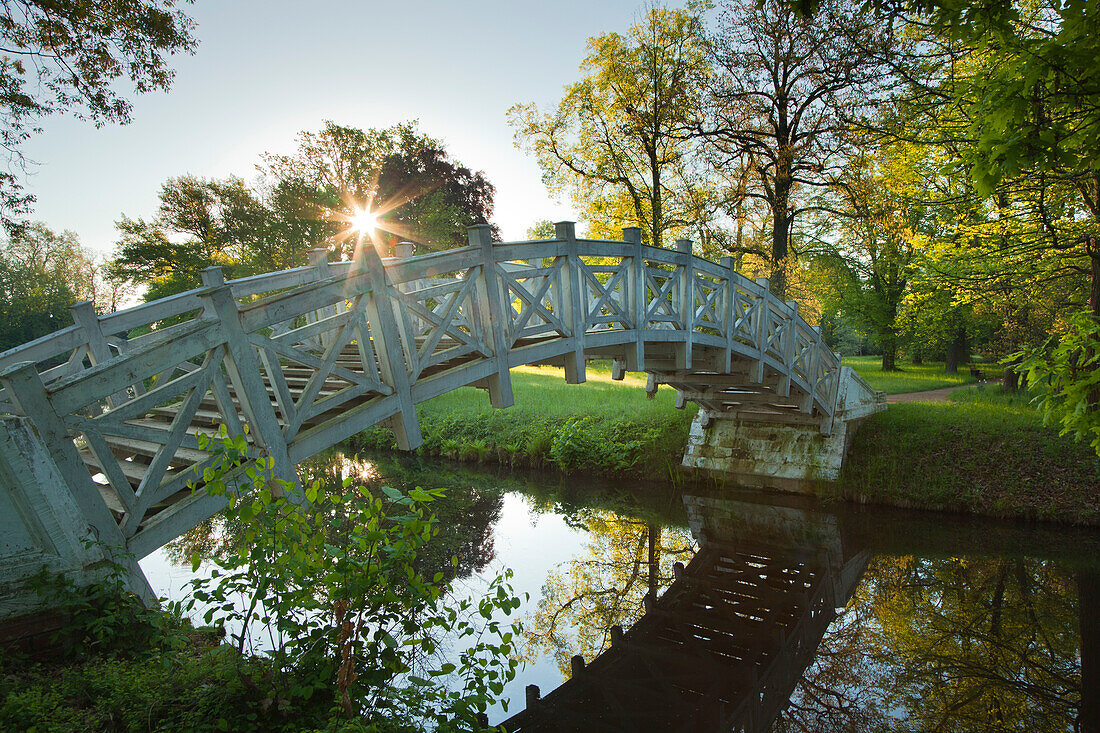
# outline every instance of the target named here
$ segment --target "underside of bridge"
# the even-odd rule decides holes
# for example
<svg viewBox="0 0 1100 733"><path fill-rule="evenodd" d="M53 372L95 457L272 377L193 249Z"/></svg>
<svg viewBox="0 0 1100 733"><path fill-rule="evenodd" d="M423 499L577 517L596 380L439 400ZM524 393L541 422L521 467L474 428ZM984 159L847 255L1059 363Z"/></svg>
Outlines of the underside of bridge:
<svg viewBox="0 0 1100 733"><path fill-rule="evenodd" d="M73 307L73 325L0 355L0 528L8 541L0 550L6 568L41 566L83 572L91 562L81 548L88 537L142 558L224 507L224 499L202 491L202 475L218 458L200 439L224 426L231 436L245 435L248 457L264 456L282 478L296 480L296 464L375 424L389 425L403 450L421 444L415 405L466 385L483 387L496 408L512 405L511 368L527 364L560 364L569 383L583 382L588 359L612 359L617 377L628 370L649 373L651 391L666 383L678 389L678 406L700 406L683 464L782 488L796 488L800 480L835 477L854 421L886 406L822 341L820 331L799 316L797 302L776 299L765 280L753 281L736 272L729 257L717 264L694 255L689 240L672 250L642 245L638 228L624 229L624 241L578 240L571 222L556 224L556 239L511 243L492 242L489 227L472 227L469 247L414 256L408 250L385 260L367 246L353 262L329 262L327 250L313 250L307 266L225 282L218 267L204 272L202 288L101 316L86 302ZM229 485L248 490L243 466L222 477Z"/></svg>

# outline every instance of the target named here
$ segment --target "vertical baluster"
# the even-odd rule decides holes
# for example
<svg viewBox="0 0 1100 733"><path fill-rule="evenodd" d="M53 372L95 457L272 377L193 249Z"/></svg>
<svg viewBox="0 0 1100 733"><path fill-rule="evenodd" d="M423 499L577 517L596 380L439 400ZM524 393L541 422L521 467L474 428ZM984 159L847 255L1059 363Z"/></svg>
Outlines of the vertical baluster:
<svg viewBox="0 0 1100 733"><path fill-rule="evenodd" d="M814 334L814 340L809 346L810 351L809 362L807 366L807 374L808 392L803 398L800 405L800 411L808 415L812 414L817 390L817 373L821 355L821 351L824 347L821 338L821 329L819 325L810 326Z"/></svg>
<svg viewBox="0 0 1100 733"><path fill-rule="evenodd" d="M726 271L726 275L724 295L724 306L721 314L726 341L726 346L720 370L727 375L731 372L733 360L733 346L735 339L736 317L735 306L737 298L737 284L738 274L735 268L736 262L733 257L726 256L722 258L721 263Z"/></svg>
<svg viewBox="0 0 1100 733"><path fill-rule="evenodd" d="M70 310L75 324L79 326L83 332L88 345L89 358L93 366L106 361L112 357L109 346L94 309L94 304L90 301L82 301L71 306ZM129 396L124 390L111 395L107 400L108 404L113 408L129 400Z"/></svg>
<svg viewBox="0 0 1100 733"><path fill-rule="evenodd" d="M584 335L587 329L586 287L577 245L574 222L556 222L555 233L557 239L563 242L562 249L567 262L560 280L562 287L561 301L565 323L569 324L572 350L565 358L565 381L569 384L578 384L586 381L586 366L584 350Z"/></svg>
<svg viewBox="0 0 1100 733"><path fill-rule="evenodd" d="M677 344L675 349L676 359L676 369L681 370L690 370L692 366L692 351L695 320L695 279L691 240L681 239L676 242L677 253L675 260L678 267L678 274L679 308L682 325L685 331L683 344Z"/></svg>
<svg viewBox="0 0 1100 733"><path fill-rule="evenodd" d="M797 333L798 305L796 301L791 300L785 302L791 312L784 327L782 344L783 362L784 371L777 391L780 396L789 397L790 393L791 377L797 341Z"/></svg>
<svg viewBox="0 0 1100 733"><path fill-rule="evenodd" d="M315 268L317 281L328 279L330 275L328 259L328 250L324 248L316 248L307 251L309 264ZM318 322L339 312L338 304L323 306L308 314L307 318L310 323ZM326 351L336 338L336 334L330 330L319 335L318 344L322 351Z"/></svg>
<svg viewBox="0 0 1100 733"><path fill-rule="evenodd" d="M753 382L760 383L764 382L765 368L765 362L770 314L770 284L768 278L757 278L756 283L762 290L760 298L756 311L756 320L754 325L755 339L758 354L756 362L752 365L750 377Z"/></svg>
<svg viewBox="0 0 1100 733"><path fill-rule="evenodd" d="M206 290L199 294L204 304L204 314L214 314L220 322L226 342L226 354L224 364L241 410L247 418L256 444L267 452L273 461L273 472L276 477L295 484L298 479L296 469L290 460L286 441L261 372L255 348L241 325L238 305L229 286L224 283L220 267L212 267L201 273ZM272 488L277 494L281 490L276 486Z"/></svg>
<svg viewBox="0 0 1100 733"><path fill-rule="evenodd" d="M491 228L487 225L468 227L468 239L471 245L480 249L481 273L477 286L479 323L482 339L487 342L492 352L497 371L487 378L490 401L493 407L500 408L510 407L514 402L509 367L510 345L507 338L507 318L502 289L501 276L496 262L491 235Z"/></svg>
<svg viewBox="0 0 1100 733"><path fill-rule="evenodd" d="M367 310L370 323L371 338L378 360L383 382L393 388L398 408L391 423L398 446L401 450L413 450L423 443L414 404L412 400L409 373L403 349L408 348L411 353L416 354L416 342L403 345L399 333L394 306L401 307L399 299L390 295L391 286L381 259L373 246L364 246L356 266L366 270L370 292Z"/></svg>
<svg viewBox="0 0 1100 733"><path fill-rule="evenodd" d="M832 373L832 378L830 386L830 396L826 401L828 405L829 414L823 419L822 423L821 432L826 436L831 435L834 425L839 400L841 379L844 375L844 367L841 366L841 356L839 352L833 352L835 363Z"/></svg>
<svg viewBox="0 0 1100 733"><path fill-rule="evenodd" d="M646 291L646 276L640 227L627 227L622 230L624 241L632 246L628 285L629 289L628 307L634 331L634 343L626 345L626 370L638 372L645 370L645 333L647 306Z"/></svg>

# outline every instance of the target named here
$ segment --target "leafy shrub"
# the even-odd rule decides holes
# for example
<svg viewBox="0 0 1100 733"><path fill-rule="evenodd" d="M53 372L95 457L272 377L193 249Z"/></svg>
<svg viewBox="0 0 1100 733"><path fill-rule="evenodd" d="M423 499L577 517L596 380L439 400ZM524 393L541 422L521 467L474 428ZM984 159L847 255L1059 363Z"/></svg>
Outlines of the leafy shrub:
<svg viewBox="0 0 1100 733"><path fill-rule="evenodd" d="M508 584L509 572L495 580L482 601L446 599L448 587L441 572L428 579L418 570L417 553L439 531L428 509L444 492L416 488L406 493L384 486L379 497L345 483L342 491L326 495L319 481L298 490L271 476L272 461L245 467L247 495L231 491L222 478L236 463L231 459L206 474L207 491L228 498L228 518L244 525L244 542L220 561L211 579L196 581L189 609L200 603L207 607L205 619L234 629L238 652L265 652L275 674L262 681L269 704L280 710L310 705L314 696L332 700L335 710L348 721L360 721L365 714L382 721L429 720L439 730L477 727L477 713L485 712L515 673L518 663L512 656L519 623L501 624L497 614L510 615L520 604ZM436 637L472 638L473 644L460 652L457 663L436 660ZM222 438L225 452L242 448L229 438Z"/></svg>

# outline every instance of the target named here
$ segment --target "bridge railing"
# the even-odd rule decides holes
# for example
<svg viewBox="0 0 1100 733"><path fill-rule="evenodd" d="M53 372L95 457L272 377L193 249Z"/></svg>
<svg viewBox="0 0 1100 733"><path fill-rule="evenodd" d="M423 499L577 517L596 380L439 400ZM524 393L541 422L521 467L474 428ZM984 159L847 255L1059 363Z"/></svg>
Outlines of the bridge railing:
<svg viewBox="0 0 1100 733"><path fill-rule="evenodd" d="M203 273L203 287L98 318L87 302L73 307L74 325L0 355L0 409L29 417L74 490L88 501L106 501L131 549L140 557L216 510L214 504L187 491L187 484L215 459L200 447L199 434L223 423L232 434L248 433L251 452L270 456L278 473L291 478L296 463L372 425L388 420L402 448L420 444L415 404L469 383L485 386L495 407L511 405L510 367L553 360L564 365L568 382L584 381L586 357L596 354L622 359L629 370L647 369L646 345L667 344L671 357L661 367L721 373L747 368L749 382L772 380L779 395L800 390L803 411L829 419L836 409L840 361L797 314L797 304L776 299L763 282L754 282L735 272L730 259L717 264L692 255L690 242L678 241L675 251L642 245L638 228L624 229L624 242L576 239L572 223L557 224L556 239L494 244L488 227L470 228L470 246L416 257L380 259L369 246L356 262L327 262L324 251L311 252L311 265L224 283L217 267Z"/></svg>

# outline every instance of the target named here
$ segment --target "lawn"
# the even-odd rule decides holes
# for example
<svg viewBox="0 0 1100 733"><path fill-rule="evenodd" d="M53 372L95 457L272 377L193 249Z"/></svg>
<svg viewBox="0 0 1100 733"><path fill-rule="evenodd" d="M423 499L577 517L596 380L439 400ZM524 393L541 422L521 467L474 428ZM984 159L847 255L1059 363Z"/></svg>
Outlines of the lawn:
<svg viewBox="0 0 1100 733"><path fill-rule="evenodd" d="M892 394L930 390L953 386L959 386L977 381L969 372L969 367L960 367L958 374L947 374L944 369L944 362L927 362L921 365L900 364L901 371L885 372L881 371L881 356L851 356L843 358L842 364L853 368L872 388Z"/></svg>
<svg viewBox="0 0 1100 733"><path fill-rule="evenodd" d="M566 385L561 368L523 366L511 370L515 405L503 411L490 407L487 392L467 387L442 395L416 407L425 443L420 452L452 458L537 467L552 466L565 471L583 471L600 474L666 477L680 461L694 411L692 405L682 411L674 409L675 390L663 386L652 400L645 395L646 376L630 373L620 383L611 379L610 362L589 363L586 384ZM352 438L353 447L383 449L394 446L391 432L373 427Z"/></svg>
<svg viewBox="0 0 1100 733"><path fill-rule="evenodd" d="M952 394L950 403L894 403L887 411L868 418L857 430L839 483L822 491L828 495L853 500L964 511L989 515L1045 519L1071 523L1100 524L1100 460L1088 445L1058 435L1057 430L1043 425L1041 416L1029 405L1027 394L1006 394L994 385L979 389L965 389Z"/></svg>
<svg viewBox="0 0 1100 733"><path fill-rule="evenodd" d="M1027 395L1004 395L997 385L956 391L951 402L898 404L865 420L857 431L840 482L822 487L823 496L861 501L1100 525L1100 461L1088 446L1057 435L1027 402ZM695 408L674 409L674 390L663 386L653 400L645 397L645 376L629 373L621 383L611 380L609 363L591 363L585 385L566 385L559 367L521 367L511 370L515 404L505 411L491 408L486 392L466 387L417 406L424 442L421 453L469 461L486 461L616 477L666 478L678 467ZM844 360L884 391L922 390L973 382L969 374L945 376L940 363L907 368L899 375L882 373L869 357ZM353 447L384 449L393 448L392 432L374 427L352 438Z"/></svg>

